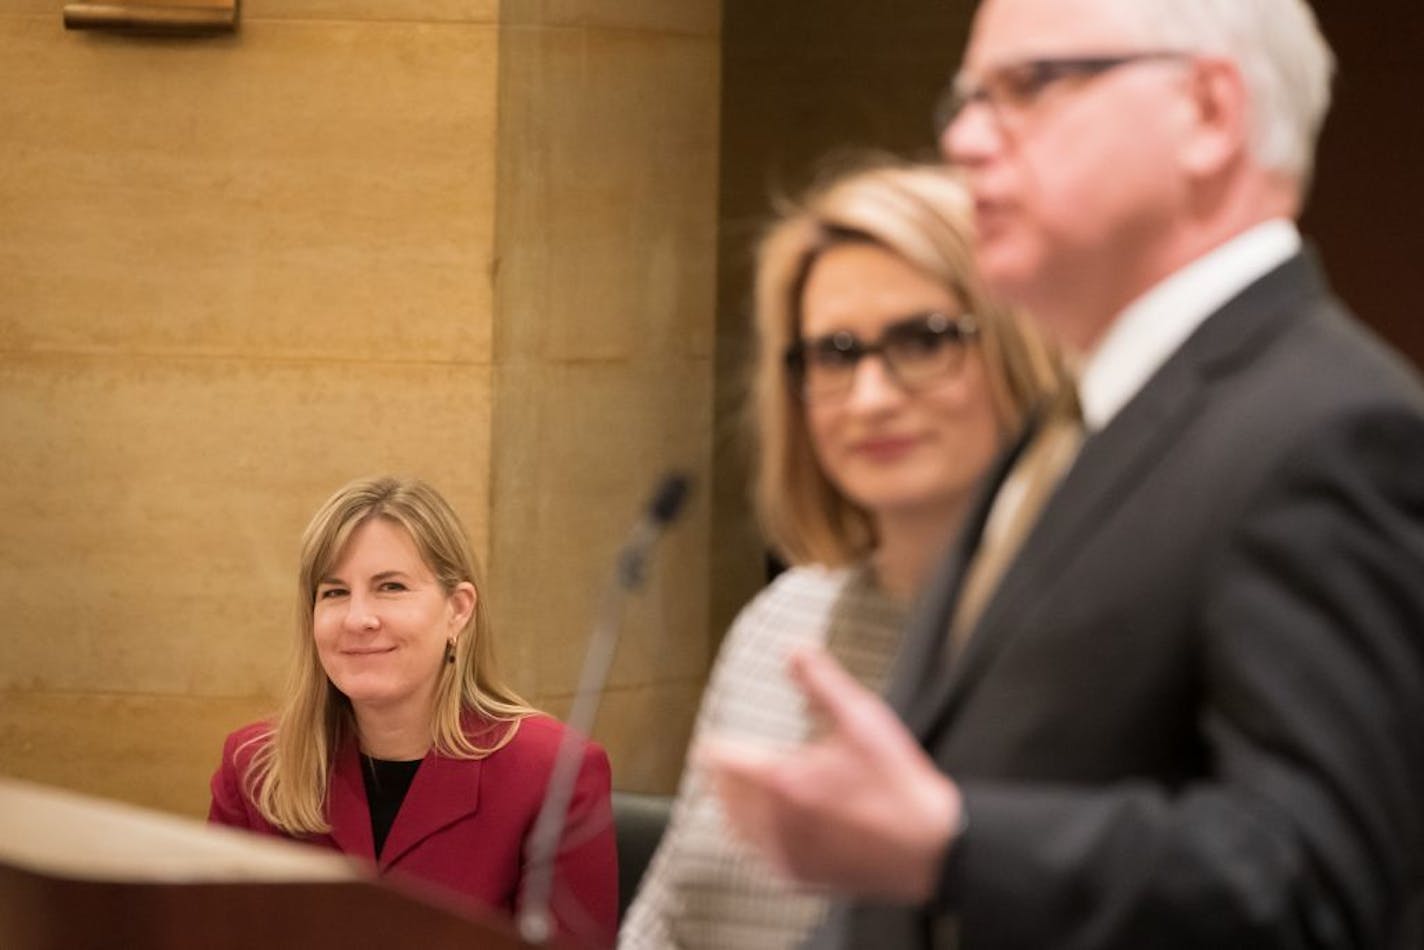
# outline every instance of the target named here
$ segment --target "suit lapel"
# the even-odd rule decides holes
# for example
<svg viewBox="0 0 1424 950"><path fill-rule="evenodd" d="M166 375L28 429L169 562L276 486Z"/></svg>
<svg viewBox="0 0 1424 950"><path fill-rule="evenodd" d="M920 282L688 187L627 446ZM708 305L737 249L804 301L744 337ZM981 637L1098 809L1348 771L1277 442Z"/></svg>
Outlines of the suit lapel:
<svg viewBox="0 0 1424 950"><path fill-rule="evenodd" d="M967 567L979 543L995 497L1016 462L1037 431L1041 413L1035 413L1010 445L1000 455L985 478L965 524L949 549L943 562L918 600L909 622L904 642L887 681L886 700L913 728L915 724L909 716L926 687L940 677L943 671L947 631Z"/></svg>
<svg viewBox="0 0 1424 950"><path fill-rule="evenodd" d="M1201 388L1187 380L1178 381L1170 398L1158 398L1137 405L1130 424L1115 424L1086 440L1079 457L1049 501L1025 541L1021 553L1006 570L957 662L927 700L934 719L948 718L989 666L994 657L1047 601L1045 594L1091 533L1129 493L1133 484L1162 456L1184 424L1196 413ZM1166 397L1165 387L1158 387L1158 395Z"/></svg>
<svg viewBox="0 0 1424 950"><path fill-rule="evenodd" d="M379 862L382 870L398 862L402 856L439 831L478 811L480 783L484 763L483 759L455 759L438 754L433 748L424 758L391 827Z"/></svg>
<svg viewBox="0 0 1424 950"><path fill-rule="evenodd" d="M369 806L362 776L358 743L351 737L341 742L333 764L328 793L328 819L332 826L331 837L343 853L362 857L374 861L374 847Z"/></svg>
<svg viewBox="0 0 1424 950"><path fill-rule="evenodd" d="M477 811L483 760L455 759L443 756L432 749L424 757L389 831L379 860L375 859L369 802L366 795L358 742L353 737L343 741L336 756L328 792L328 819L332 825L331 838L342 852L372 860L383 870L435 833ZM466 721L466 735L479 731L471 721Z"/></svg>
<svg viewBox="0 0 1424 950"><path fill-rule="evenodd" d="M1157 464L1167 457L1179 433L1202 409L1211 376L1253 356L1286 325L1301 297L1323 294L1323 284L1311 258L1300 254L1254 283L1205 322L1107 426L1087 439L1077 460L1051 498L982 613L965 650L948 674L928 678L917 698L906 704L906 721L925 744L932 744L1006 643L1035 621L1033 614L1051 605L1054 581L1091 536ZM949 597L938 630L942 642L955 598ZM963 563L956 566L955 590L963 574Z"/></svg>

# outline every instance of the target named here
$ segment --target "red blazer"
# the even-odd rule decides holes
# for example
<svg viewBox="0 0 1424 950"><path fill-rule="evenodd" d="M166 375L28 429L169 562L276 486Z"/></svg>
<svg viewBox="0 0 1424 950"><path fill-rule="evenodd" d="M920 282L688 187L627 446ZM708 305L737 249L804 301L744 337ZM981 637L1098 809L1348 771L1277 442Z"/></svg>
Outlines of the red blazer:
<svg viewBox="0 0 1424 950"><path fill-rule="evenodd" d="M297 839L371 861L379 874L403 875L430 883L508 915L515 914L525 860L522 847L538 813L565 726L550 717L534 714L523 719L512 742L484 759L459 760L428 752L394 820L378 862L376 858L357 742L348 740L337 753L326 803L331 832ZM561 932L580 945L611 946L617 925L617 860L610 801L610 769L606 753L594 743L586 744L556 867L551 907ZM243 727L226 737L221 765L211 781L210 822L280 837L293 837L267 823L244 792L242 779L258 744L243 745L269 727L260 722Z"/></svg>

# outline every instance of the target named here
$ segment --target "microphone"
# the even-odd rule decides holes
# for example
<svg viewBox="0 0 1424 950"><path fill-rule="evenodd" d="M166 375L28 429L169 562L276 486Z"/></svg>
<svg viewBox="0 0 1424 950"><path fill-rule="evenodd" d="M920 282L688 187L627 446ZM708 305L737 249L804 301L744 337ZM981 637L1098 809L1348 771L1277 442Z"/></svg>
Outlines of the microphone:
<svg viewBox="0 0 1424 950"><path fill-rule="evenodd" d="M543 803L526 845L527 870L523 879L518 926L521 938L533 944L547 944L554 930L550 904L557 853L588 735L592 727L619 638L622 599L643 587L649 557L656 542L682 511L691 486L690 476L677 472L664 474L645 510L618 554L614 575L601 600L570 713L554 760Z"/></svg>

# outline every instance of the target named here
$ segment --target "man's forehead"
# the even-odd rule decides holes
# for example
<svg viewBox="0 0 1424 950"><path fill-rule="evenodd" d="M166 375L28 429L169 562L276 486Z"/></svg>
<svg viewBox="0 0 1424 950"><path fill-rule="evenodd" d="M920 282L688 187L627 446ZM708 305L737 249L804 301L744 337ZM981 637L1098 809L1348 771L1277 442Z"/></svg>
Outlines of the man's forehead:
<svg viewBox="0 0 1424 950"><path fill-rule="evenodd" d="M985 0L976 15L964 61L964 72L978 72L1008 63L1047 56L1113 52L1133 48L1137 23L1128 4L1134 0Z"/></svg>

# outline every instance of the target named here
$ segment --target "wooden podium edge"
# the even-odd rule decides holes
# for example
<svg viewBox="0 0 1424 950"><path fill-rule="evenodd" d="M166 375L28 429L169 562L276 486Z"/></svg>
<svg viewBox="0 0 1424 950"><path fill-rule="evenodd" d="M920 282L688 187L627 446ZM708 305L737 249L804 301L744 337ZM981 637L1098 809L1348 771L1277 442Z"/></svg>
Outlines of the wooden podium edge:
<svg viewBox="0 0 1424 950"><path fill-rule="evenodd" d="M174 950L199 947L215 950L315 950L361 946L443 948L523 948L511 920L433 885L395 875L379 878L363 863L332 852L51 787L0 777L0 948L8 950L76 950L123 947L127 950Z"/></svg>
<svg viewBox="0 0 1424 950"><path fill-rule="evenodd" d="M509 922L479 916L432 900L405 887L374 879L343 882L137 882L62 878L0 863L0 945L9 950L75 950L79 948L122 947L137 950L177 950L201 946L213 950L299 950L359 946L419 947L431 950L525 948Z"/></svg>

